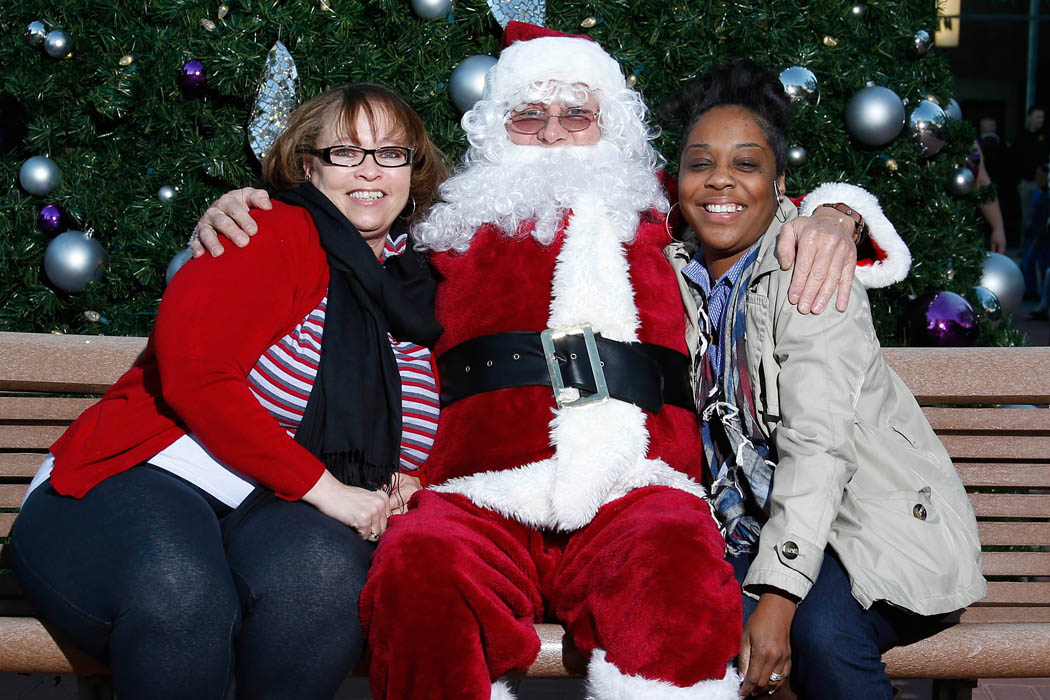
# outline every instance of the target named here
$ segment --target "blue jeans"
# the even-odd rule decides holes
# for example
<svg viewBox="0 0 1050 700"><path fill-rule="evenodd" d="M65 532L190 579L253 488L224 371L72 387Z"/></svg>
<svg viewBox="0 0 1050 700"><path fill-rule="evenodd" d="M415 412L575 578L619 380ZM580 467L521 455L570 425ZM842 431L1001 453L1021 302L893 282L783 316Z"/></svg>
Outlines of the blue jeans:
<svg viewBox="0 0 1050 700"><path fill-rule="evenodd" d="M881 659L882 653L893 647L913 642L939 632L958 621L959 612L938 616L915 615L879 601L865 611L852 595L849 577L835 554L828 548L816 581L808 594L799 605L792 623L790 638L792 652L791 687L801 700L892 700L893 690ZM754 556L745 554L728 559L733 566L736 578L742 583ZM745 594L743 598L743 618L745 622L754 611L758 601Z"/></svg>
<svg viewBox="0 0 1050 700"><path fill-rule="evenodd" d="M47 481L29 496L12 531L14 569L26 597L45 622L62 632L77 646L111 666L116 697L224 699L235 676L238 698L331 698L359 658L363 643L356 605L374 547L351 530L303 502L273 501L249 514L224 547L220 524L232 511L192 485L162 470L141 465L104 480L80 499L58 495Z"/></svg>

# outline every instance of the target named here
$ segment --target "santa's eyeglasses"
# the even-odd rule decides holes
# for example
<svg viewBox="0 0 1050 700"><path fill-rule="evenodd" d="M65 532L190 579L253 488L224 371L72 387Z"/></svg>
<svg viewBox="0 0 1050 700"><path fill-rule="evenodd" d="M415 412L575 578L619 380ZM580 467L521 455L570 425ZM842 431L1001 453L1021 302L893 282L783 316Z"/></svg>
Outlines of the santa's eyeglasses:
<svg viewBox="0 0 1050 700"><path fill-rule="evenodd" d="M557 119L561 127L570 132L578 132L586 129L597 120L599 113L588 109L575 107L566 109L562 114L551 114L539 109L529 109L512 113L507 120L507 128L511 131L525 135L535 135L546 127L550 119Z"/></svg>

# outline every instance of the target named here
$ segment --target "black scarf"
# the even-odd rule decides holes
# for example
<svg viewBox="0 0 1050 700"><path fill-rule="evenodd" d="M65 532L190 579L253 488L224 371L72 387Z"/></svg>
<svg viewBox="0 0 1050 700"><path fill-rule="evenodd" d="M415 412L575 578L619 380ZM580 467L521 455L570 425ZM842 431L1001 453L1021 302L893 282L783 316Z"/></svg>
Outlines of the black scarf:
<svg viewBox="0 0 1050 700"><path fill-rule="evenodd" d="M443 330L432 313L436 284L429 262L409 245L404 253L379 264L374 252L355 227L324 194L308 182L276 195L278 200L304 208L311 214L327 257L331 274L318 373L295 439L317 456L342 483L373 489L386 485L398 468L402 427L400 374L387 335L431 348ZM395 233L404 228L395 223Z"/></svg>

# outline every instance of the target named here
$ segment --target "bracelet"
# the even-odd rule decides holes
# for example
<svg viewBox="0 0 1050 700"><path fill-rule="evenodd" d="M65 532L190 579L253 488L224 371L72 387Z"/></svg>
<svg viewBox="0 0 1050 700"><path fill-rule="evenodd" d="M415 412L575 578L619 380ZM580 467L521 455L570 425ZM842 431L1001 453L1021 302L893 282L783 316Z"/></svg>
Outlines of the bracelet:
<svg viewBox="0 0 1050 700"><path fill-rule="evenodd" d="M823 207L829 207L851 218L855 224L853 235L853 241L858 248L868 237L868 227L861 214L846 204L840 202L838 203L823 203L818 206Z"/></svg>

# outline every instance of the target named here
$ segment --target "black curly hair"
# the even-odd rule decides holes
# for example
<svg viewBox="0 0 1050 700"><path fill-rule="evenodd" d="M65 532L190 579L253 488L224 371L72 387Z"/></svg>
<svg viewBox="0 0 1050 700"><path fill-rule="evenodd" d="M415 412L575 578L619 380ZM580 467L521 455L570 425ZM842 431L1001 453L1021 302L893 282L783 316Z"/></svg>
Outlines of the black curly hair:
<svg viewBox="0 0 1050 700"><path fill-rule="evenodd" d="M785 171L787 158L787 132L791 119L791 104L778 77L751 60L746 58L710 67L702 76L688 80L679 91L662 105L661 111L671 123L684 124L682 150L686 146L685 139L700 117L712 108L727 106L739 106L753 113L774 154L778 176Z"/></svg>

